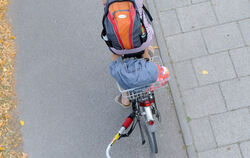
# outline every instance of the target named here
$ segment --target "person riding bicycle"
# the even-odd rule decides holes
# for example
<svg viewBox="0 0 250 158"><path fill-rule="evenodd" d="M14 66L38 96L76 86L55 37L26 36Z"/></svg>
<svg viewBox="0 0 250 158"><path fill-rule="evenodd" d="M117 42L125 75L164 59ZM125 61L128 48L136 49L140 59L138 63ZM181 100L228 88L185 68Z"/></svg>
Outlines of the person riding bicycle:
<svg viewBox="0 0 250 158"><path fill-rule="evenodd" d="M151 23L152 18L148 12L145 8L143 4L143 0L130 0L132 1L124 0L102 0L105 7L106 11L104 15L103 23L104 29L102 33L102 38L104 39L112 53L112 61L116 60L122 56L126 58L129 57L146 58L150 59L150 54L149 56L148 48L152 42L154 36L154 32ZM130 34L138 34L143 35L143 33L146 33L146 37L144 41L139 44L133 43L136 39L130 40L130 43L124 40L127 40L125 36L124 39L119 39L124 37L118 37L120 35L123 36L124 35L118 31L120 31L118 27L117 21L113 20L115 18L115 14L118 16L117 19L124 19L133 14L134 10L139 12L139 17L141 20L139 23L141 23L144 25L140 25L140 29L130 31L134 28L127 28L129 34L131 39L136 36ZM130 101L126 97L126 93L115 97L115 102L126 108L130 107ZM107 36L109 35L108 30L114 34L118 32L119 35L116 35L116 43L111 39L107 40ZM130 27L135 27L138 21L132 21L133 25L129 24ZM111 5L116 2L121 3L117 6L113 6ZM136 14L135 17L131 17L130 21L136 19ZM123 9L127 6L131 7L128 9ZM117 15L117 12L121 12L121 14ZM124 25L119 26L124 29ZM112 14L108 14L113 10ZM133 45L138 45L135 47L131 46ZM111 30L108 28L106 28L110 26ZM120 45L117 46L118 41ZM127 15L126 12L130 12ZM107 19L105 22L105 18ZM112 24L114 24L114 28ZM109 18L112 17L114 18Z"/></svg>

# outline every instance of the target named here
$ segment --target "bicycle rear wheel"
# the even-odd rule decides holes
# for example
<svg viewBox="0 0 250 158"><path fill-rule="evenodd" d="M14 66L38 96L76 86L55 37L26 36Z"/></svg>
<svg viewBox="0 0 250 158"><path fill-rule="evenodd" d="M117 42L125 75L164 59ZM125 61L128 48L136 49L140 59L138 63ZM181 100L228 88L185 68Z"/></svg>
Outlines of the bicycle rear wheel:
<svg viewBox="0 0 250 158"><path fill-rule="evenodd" d="M158 153L158 149L157 142L155 134L155 130L152 130L150 126L145 122L144 126L148 139L150 146L151 152L154 153ZM154 128L156 127L151 127Z"/></svg>

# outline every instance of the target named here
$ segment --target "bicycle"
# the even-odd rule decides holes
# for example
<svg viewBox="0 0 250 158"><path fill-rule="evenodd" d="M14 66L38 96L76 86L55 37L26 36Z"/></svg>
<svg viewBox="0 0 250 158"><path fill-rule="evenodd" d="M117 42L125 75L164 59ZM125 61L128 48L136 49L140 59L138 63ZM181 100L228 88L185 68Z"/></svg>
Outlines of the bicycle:
<svg viewBox="0 0 250 158"><path fill-rule="evenodd" d="M168 79L165 80L159 81L149 85L145 85L141 87L138 87L126 90L122 90L118 83L117 84L118 88L121 93L127 93L127 97L130 101L132 105L132 111L131 113L126 119L123 123L122 126L118 132L112 140L108 146L106 150L106 158L110 158L110 154L109 153L112 146L115 142L121 138L126 137L127 137L132 133L134 129L137 124L139 125L140 132L142 141L142 145L144 145L146 141L145 138L142 128L142 124L146 132L150 146L151 152L156 154L158 151L156 136L155 131L156 133L155 117L157 118L160 123L161 120L160 113L157 107L155 99L154 90L161 88L166 87ZM153 57L152 58L153 62L162 65L162 62L160 58L161 57L155 56ZM129 131L127 133L123 134L125 130L126 130L130 127Z"/></svg>

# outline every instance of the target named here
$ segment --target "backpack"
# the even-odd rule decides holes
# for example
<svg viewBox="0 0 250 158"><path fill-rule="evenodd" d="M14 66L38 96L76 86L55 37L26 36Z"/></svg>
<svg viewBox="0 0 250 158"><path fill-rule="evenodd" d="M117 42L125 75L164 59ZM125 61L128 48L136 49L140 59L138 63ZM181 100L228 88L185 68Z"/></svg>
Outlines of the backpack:
<svg viewBox="0 0 250 158"><path fill-rule="evenodd" d="M147 39L147 32L143 22L144 18L144 12L141 19L140 14L137 6L135 0L108 0L104 9L104 14L102 22L103 26L103 30L101 36L108 46L108 47L112 47L118 50L131 49L140 47ZM143 10L146 14L146 20L150 19L152 22L152 18L147 9L143 5Z"/></svg>

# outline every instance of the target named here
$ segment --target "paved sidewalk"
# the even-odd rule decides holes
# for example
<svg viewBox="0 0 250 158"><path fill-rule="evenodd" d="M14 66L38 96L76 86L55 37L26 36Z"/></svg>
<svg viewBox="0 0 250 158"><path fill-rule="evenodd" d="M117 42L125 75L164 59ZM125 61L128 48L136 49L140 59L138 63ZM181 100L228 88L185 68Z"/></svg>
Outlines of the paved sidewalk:
<svg viewBox="0 0 250 158"><path fill-rule="evenodd" d="M190 158L250 158L250 0L153 0L148 0L149 8L152 13L155 17L154 25L156 32L157 39L163 59L170 68L172 74L170 85L173 94L180 123L183 130L184 138Z"/></svg>

